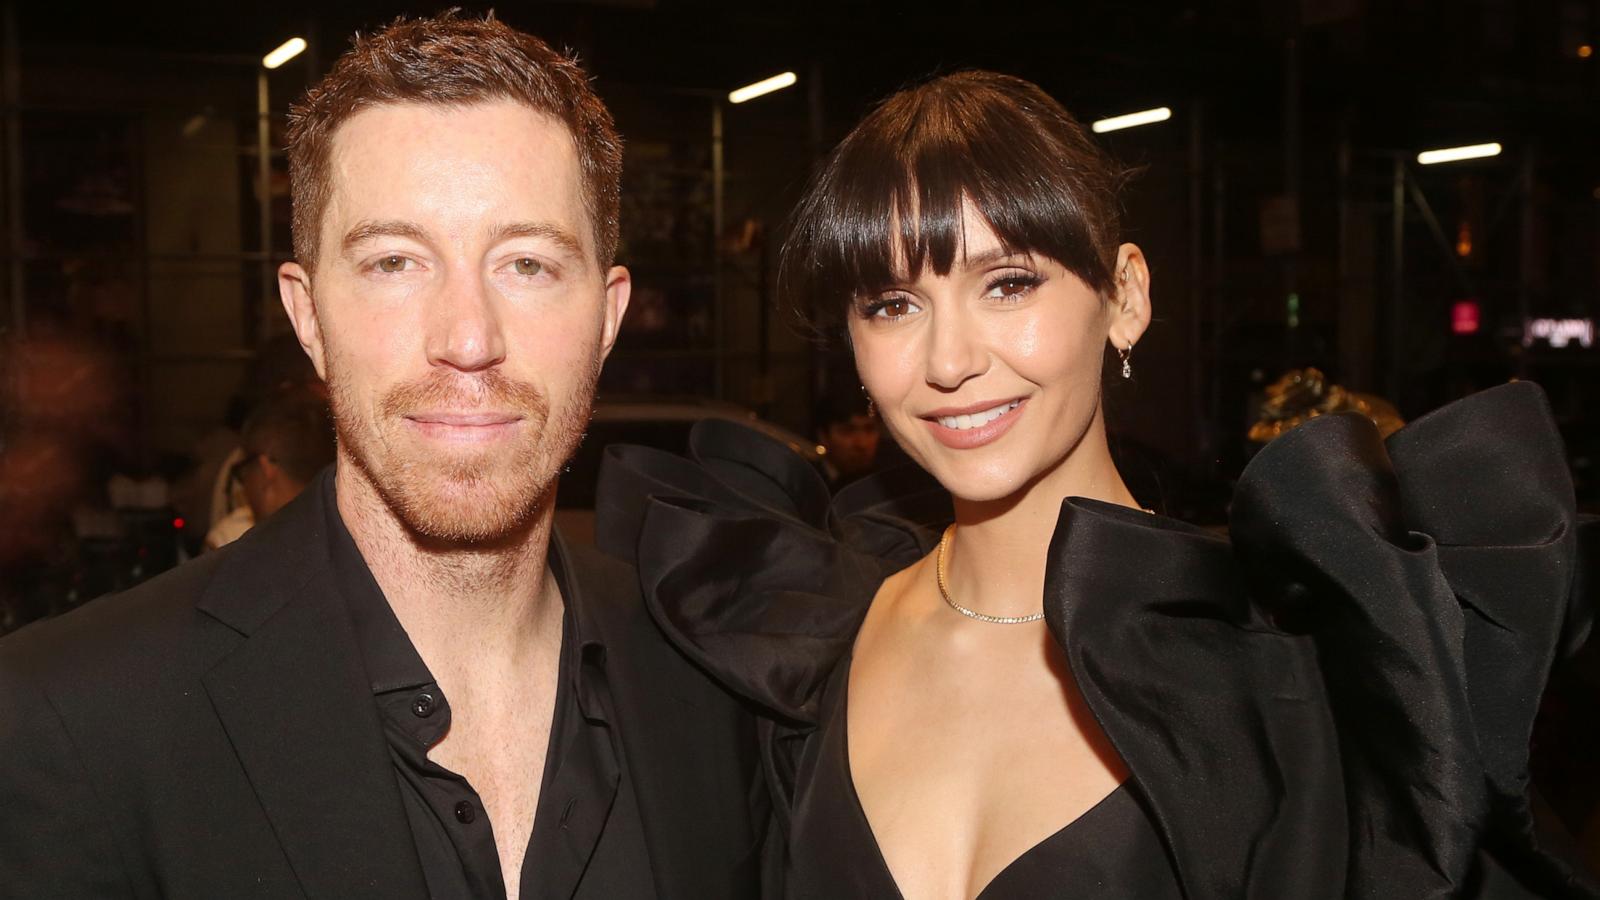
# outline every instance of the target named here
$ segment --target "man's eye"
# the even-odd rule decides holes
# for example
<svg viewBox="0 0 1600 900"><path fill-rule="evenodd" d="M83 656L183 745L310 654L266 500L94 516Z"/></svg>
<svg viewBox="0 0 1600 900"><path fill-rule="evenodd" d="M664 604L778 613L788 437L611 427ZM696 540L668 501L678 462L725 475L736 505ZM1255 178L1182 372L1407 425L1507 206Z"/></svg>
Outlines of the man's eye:
<svg viewBox="0 0 1600 900"><path fill-rule="evenodd" d="M542 271L543 267L541 263L531 258L519 258L514 263L514 268L517 274L530 277L538 275Z"/></svg>
<svg viewBox="0 0 1600 900"><path fill-rule="evenodd" d="M405 257L397 255L391 255L379 259L376 264L378 271L388 274L392 274L399 273L405 270L407 261Z"/></svg>

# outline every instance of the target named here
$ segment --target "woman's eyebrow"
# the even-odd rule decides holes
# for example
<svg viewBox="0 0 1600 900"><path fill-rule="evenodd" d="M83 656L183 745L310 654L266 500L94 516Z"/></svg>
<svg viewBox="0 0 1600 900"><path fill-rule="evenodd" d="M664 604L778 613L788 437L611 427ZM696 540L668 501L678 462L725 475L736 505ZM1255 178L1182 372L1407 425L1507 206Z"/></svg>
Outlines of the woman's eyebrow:
<svg viewBox="0 0 1600 900"><path fill-rule="evenodd" d="M964 256L962 260L962 266L969 269L985 267L1004 260L1020 257L1026 258L1030 255L1024 252L1009 251L1002 247L996 247L971 255Z"/></svg>

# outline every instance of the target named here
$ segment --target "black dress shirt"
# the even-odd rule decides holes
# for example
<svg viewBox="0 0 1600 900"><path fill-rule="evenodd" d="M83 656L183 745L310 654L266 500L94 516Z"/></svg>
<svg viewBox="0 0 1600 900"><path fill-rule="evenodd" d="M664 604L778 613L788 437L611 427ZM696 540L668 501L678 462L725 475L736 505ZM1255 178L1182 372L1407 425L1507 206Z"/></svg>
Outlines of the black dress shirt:
<svg viewBox="0 0 1600 900"><path fill-rule="evenodd" d="M631 786L621 777L619 749L605 669L606 650L584 618L583 586L573 577L559 536L551 536L549 563L565 604L555 704L535 819L521 869L520 898L641 897L653 895L643 831ZM328 530L333 567L349 613L429 893L434 898L505 898L506 892L492 827L479 796L467 779L429 759L428 753L450 729L450 704L374 580L330 497Z"/></svg>

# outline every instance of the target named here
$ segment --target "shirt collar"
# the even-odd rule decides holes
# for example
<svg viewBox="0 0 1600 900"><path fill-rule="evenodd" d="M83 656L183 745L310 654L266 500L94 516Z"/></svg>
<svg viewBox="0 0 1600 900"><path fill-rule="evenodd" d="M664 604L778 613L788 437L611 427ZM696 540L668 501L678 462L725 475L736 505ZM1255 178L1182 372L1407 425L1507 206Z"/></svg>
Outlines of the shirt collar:
<svg viewBox="0 0 1600 900"><path fill-rule="evenodd" d="M330 556L337 586L346 604L373 693L413 688L435 681L385 597L338 512L334 477L322 479ZM606 647L589 610L582 581L571 562L571 554L562 536L552 528L547 560L564 602L563 641L571 640L575 653L566 653L561 677L574 691L580 712L590 724L607 725L611 721L609 695L605 678Z"/></svg>
<svg viewBox="0 0 1600 900"><path fill-rule="evenodd" d="M585 596L583 579L572 563L572 555L559 531L552 527L548 548L548 562L566 605L565 633L571 635L577 653L571 655L573 669L563 674L573 680L580 711L591 724L608 724L611 719L606 673L607 648L592 617L592 599Z"/></svg>

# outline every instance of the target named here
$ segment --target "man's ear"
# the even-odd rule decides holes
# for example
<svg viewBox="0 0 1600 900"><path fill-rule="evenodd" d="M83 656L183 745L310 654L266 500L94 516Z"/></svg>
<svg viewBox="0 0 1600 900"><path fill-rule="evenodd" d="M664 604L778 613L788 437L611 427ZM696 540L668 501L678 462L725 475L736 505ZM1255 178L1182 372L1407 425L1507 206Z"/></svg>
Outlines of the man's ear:
<svg viewBox="0 0 1600 900"><path fill-rule="evenodd" d="M1138 246L1129 243L1120 245L1114 276L1115 292L1113 296L1107 338L1116 350L1126 350L1136 344L1150 324L1152 314L1150 289L1151 274L1143 254Z"/></svg>
<svg viewBox="0 0 1600 900"><path fill-rule="evenodd" d="M313 363L319 377L327 381L325 349L316 312L309 274L300 264L291 261L283 263L278 270L278 281L280 298L301 346Z"/></svg>
<svg viewBox="0 0 1600 900"><path fill-rule="evenodd" d="M607 272L603 329L601 346L602 360L611 352L620 330L620 326L628 306L631 295L631 275L625 266L614 266Z"/></svg>

